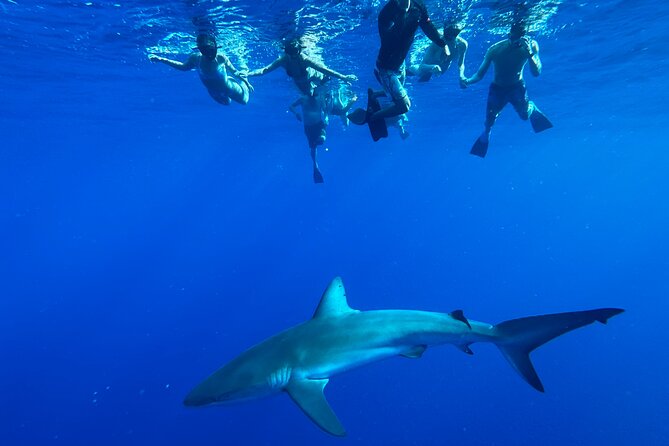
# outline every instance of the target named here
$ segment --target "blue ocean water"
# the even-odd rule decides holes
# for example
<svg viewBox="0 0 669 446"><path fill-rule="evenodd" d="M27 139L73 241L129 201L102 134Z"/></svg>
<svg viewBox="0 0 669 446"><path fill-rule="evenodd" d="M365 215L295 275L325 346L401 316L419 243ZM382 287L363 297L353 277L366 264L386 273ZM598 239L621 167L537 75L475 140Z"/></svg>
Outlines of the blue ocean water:
<svg viewBox="0 0 669 446"><path fill-rule="evenodd" d="M358 444L363 445L669 445L669 358L666 353L669 276L667 103L669 87L668 4L647 0L426 2L436 23L459 10L467 27L463 35L470 43L465 72L474 73L488 45L503 38L510 11L530 10L545 69L541 77L527 79L530 95L556 126L537 135L507 107L495 126L488 158L475 158L467 152L481 129L490 78L462 91L454 71L428 83L407 83L413 103L407 141L395 135L373 144L366 129L331 122L320 163L326 184L313 185L308 149L301 124L285 111L298 92L281 70L255 79L249 105L223 107L210 99L196 76L147 61L153 52L184 60L194 43L193 17L207 16L215 23L222 48L239 67L258 68L279 56L282 38L303 34L330 67L360 77L351 87L359 96L376 83L371 72L379 45L375 17L385 2L363 0L118 1L0 0L0 99L0 284L0 445ZM405 308L447 312L460 307L472 319L493 323L521 316L604 307L622 307L628 311L605 326L597 324L564 336L537 350L532 357L547 391L542 395L522 381L492 345L473 344L474 357L448 346L429 350L419 361L396 357L332 378L325 394L350 434L344 439L327 437L285 395L231 407L183 408L182 399L196 383L252 344L310 317L330 279L342 275L351 306L358 309ZM415 48L425 47L426 38L419 32Z"/></svg>

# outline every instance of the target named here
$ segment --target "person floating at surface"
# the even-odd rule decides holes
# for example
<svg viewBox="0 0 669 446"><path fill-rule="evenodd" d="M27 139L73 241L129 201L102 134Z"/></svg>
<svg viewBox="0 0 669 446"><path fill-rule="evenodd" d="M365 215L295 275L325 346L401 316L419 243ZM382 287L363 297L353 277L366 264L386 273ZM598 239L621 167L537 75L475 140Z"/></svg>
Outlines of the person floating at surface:
<svg viewBox="0 0 669 446"><path fill-rule="evenodd" d="M329 115L337 115L341 117L346 125L347 121L346 114L357 98L354 96L346 103L342 100L341 93L341 89L337 91L336 95L332 92L322 93L318 88L313 95L303 95L290 105L289 109L304 126L304 130L311 152L311 156L313 164L313 178L315 183L323 183L324 181L317 162L317 146L325 144L326 138L326 129L329 122ZM298 105L302 109L301 114L297 109Z"/></svg>
<svg viewBox="0 0 669 446"><path fill-rule="evenodd" d="M352 82L357 80L357 76L353 75L345 75L331 69L319 62L305 55L302 50L305 48L298 39L292 39L284 43L284 54L265 67L251 71L245 74L249 77L263 75L275 70L280 67L284 68L287 74L295 83L302 94L308 95L312 95L315 89L327 81L326 76L334 77L346 82Z"/></svg>
<svg viewBox="0 0 669 446"><path fill-rule="evenodd" d="M438 76L448 70L452 62L457 59L457 64L459 72L460 80L464 80L464 62L468 46L467 41L459 35L463 29L460 24L445 22L443 32L443 39L449 49L450 55L447 55L445 51L437 45L433 43L426 49L421 63L411 67L411 74L417 76L421 82L429 81L433 75Z"/></svg>
<svg viewBox="0 0 669 446"><path fill-rule="evenodd" d="M381 10L378 17L378 28L381 42L381 46L377 58L374 74L386 93L393 100L390 105L383 107L368 93L368 106L367 110L358 109L348 116L352 122L361 125L367 123L370 127L370 131L374 140L387 136L387 129L383 119L395 117L408 112L411 106L410 100L404 85L406 74L405 60L414 40L416 31L419 25L427 37L444 52L446 56L450 55L450 50L429 17L427 10L421 0L390 0Z"/></svg>
<svg viewBox="0 0 669 446"><path fill-rule="evenodd" d="M511 27L508 39L495 43L487 50L483 62L474 76L465 79L460 83L463 88L479 81L484 77L491 63L494 65L494 79L490 86L487 102L485 126L484 130L473 146L470 153L477 156L484 157L487 152L491 129L497 117L506 104L510 102L522 120L529 119L534 131L538 133L554 126L528 97L523 76L523 69L529 61L530 72L535 76L539 76L542 70L542 66L539 56L539 47L536 41L527 36L527 25L522 21L514 23Z"/></svg>
<svg viewBox="0 0 669 446"><path fill-rule="evenodd" d="M232 100L241 104L247 104L249 100L249 95L253 88L250 84L232 64L226 55L218 53L217 42L212 34L198 34L197 39L197 47L200 53L192 53L185 62L175 61L152 54L148 58L153 62L160 62L182 71L197 70L201 80L212 98L220 104L229 105ZM228 75L227 68L240 80L235 79Z"/></svg>

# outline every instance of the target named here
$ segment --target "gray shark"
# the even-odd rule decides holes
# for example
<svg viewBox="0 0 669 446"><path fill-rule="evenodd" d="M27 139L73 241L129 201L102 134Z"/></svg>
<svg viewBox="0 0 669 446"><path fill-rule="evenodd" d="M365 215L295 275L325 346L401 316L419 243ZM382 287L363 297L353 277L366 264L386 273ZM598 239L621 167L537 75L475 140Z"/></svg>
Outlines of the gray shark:
<svg viewBox="0 0 669 446"><path fill-rule="evenodd" d="M313 316L310 320L273 336L244 352L214 373L193 389L184 400L185 406L201 406L234 402L262 397L285 391L310 419L327 433L337 436L344 436L346 431L324 397L323 390L332 376L351 369L397 355L412 358L420 358L427 348L442 344L452 344L467 354L472 354L470 345L477 342L490 342L496 345L510 364L532 387L543 392L544 388L529 358L529 354L539 346L565 333L597 321L602 323L625 310L609 308L535 316L511 320L492 325L467 319L461 310L445 313L405 310L358 311L349 307L342 281L337 276L325 291Z"/></svg>

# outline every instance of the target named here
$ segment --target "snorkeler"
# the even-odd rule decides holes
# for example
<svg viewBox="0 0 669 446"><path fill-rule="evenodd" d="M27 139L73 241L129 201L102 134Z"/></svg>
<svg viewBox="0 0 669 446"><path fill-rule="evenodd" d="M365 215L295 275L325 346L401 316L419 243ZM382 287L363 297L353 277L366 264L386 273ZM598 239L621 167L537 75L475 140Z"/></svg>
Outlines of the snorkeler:
<svg viewBox="0 0 669 446"><path fill-rule="evenodd" d="M213 99L223 105L229 105L232 100L241 104L247 104L249 100L249 93L254 89L251 85L232 64L226 55L218 53L217 43L213 35L204 33L197 36L197 47L200 53L192 53L186 62L175 61L152 54L148 58L153 62L160 62L182 71L197 70L201 80ZM239 79L235 79L228 75L227 69Z"/></svg>
<svg viewBox="0 0 669 446"><path fill-rule="evenodd" d="M426 7L420 0L390 0L381 10L378 17L378 28L381 42L381 46L377 58L374 74L386 93L393 100L390 105L383 107L368 93L368 110L358 109L349 116L350 121L361 125L367 123L374 141L387 136L387 130L384 118L389 118L401 115L409 111L411 105L409 97L404 85L406 74L405 60L414 40L416 31L419 26L427 36L446 56L450 55L450 50L429 17Z"/></svg>
<svg viewBox="0 0 669 446"><path fill-rule="evenodd" d="M353 75L345 75L331 69L315 60L305 55L302 50L305 48L297 38L284 43L284 54L280 56L270 64L262 68L251 71L245 74L249 77L263 75L275 70L280 67L284 68L287 74L295 83L302 94L308 95L312 95L317 87L325 83L327 80L326 76L334 77L347 82L352 82L357 80L357 76Z"/></svg>
<svg viewBox="0 0 669 446"><path fill-rule="evenodd" d="M315 183L323 183L324 179L319 169L317 161L317 146L324 144L327 136L326 129L329 122L329 115L335 115L340 116L345 124L349 123L345 115L357 99L354 95L345 104L341 96L341 89L335 94L332 92L323 93L318 88L313 95L303 95L290 105L289 109L304 126L304 130L311 152L311 156L313 164L313 178ZM301 114L297 109L298 105L302 110Z"/></svg>
<svg viewBox="0 0 669 446"><path fill-rule="evenodd" d="M433 75L438 76L448 70L454 60L457 60L460 80L464 80L464 62L468 46L467 41L459 35L463 28L460 24L445 22L443 32L443 39L451 53L448 56L444 50L434 43L433 43L426 49L421 63L411 67L411 74L417 76L421 82L429 81Z"/></svg>
<svg viewBox="0 0 669 446"><path fill-rule="evenodd" d="M529 62L530 71L535 77L541 74L542 66L539 56L539 47L536 41L527 36L527 25L520 20L512 25L507 39L493 44L487 51L483 61L475 75L461 81L462 88L479 81L484 77L491 63L494 65L494 79L490 86L487 101L485 127L483 132L475 142L470 153L483 158L487 152L491 129L497 117L506 104L510 102L522 120L530 120L533 130L538 133L554 126L528 97L523 76L524 67Z"/></svg>

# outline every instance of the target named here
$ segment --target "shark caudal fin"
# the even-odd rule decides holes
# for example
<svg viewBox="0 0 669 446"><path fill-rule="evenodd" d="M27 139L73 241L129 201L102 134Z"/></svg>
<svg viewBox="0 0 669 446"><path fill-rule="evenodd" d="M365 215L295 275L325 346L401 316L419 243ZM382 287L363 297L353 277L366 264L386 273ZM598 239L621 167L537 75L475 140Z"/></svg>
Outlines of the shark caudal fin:
<svg viewBox="0 0 669 446"><path fill-rule="evenodd" d="M539 391L543 392L544 388L531 362L529 355L536 348L565 333L590 324L594 322L607 323L608 319L625 311L614 307L594 310L553 314L529 317L506 321L494 326L494 332L500 337L494 341L505 357L515 370L533 387Z"/></svg>

